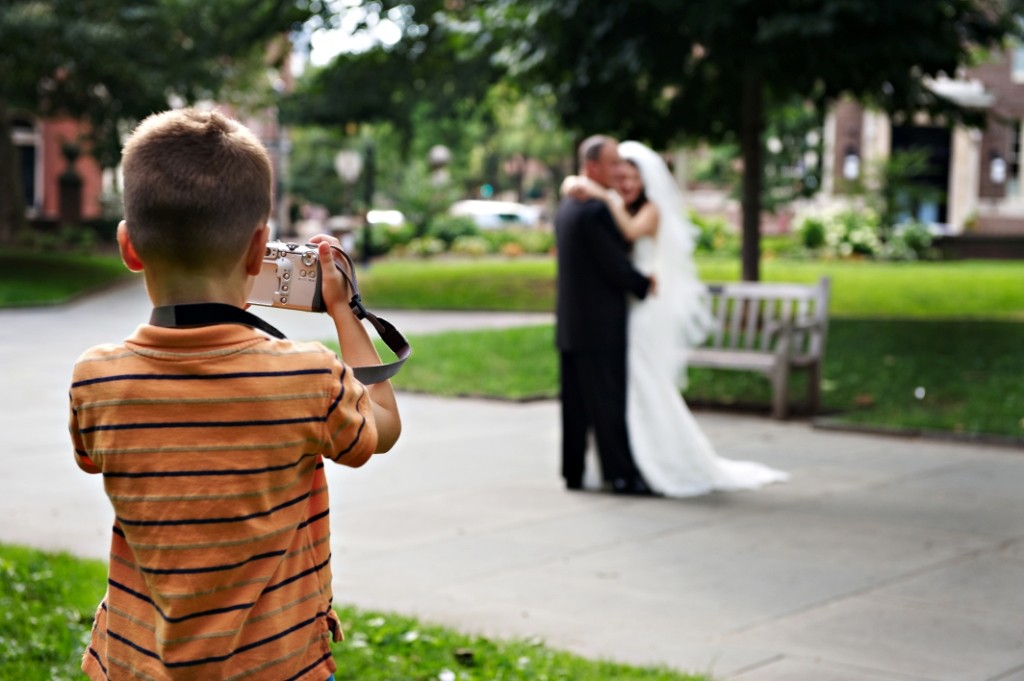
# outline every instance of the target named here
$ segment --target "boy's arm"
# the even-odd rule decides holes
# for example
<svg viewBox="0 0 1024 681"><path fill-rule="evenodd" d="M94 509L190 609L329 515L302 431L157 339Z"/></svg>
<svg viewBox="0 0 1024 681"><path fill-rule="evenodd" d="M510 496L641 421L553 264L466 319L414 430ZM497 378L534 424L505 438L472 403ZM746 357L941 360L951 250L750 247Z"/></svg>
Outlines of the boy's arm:
<svg viewBox="0 0 1024 681"><path fill-rule="evenodd" d="M103 472L88 455L84 442L81 435L76 411L72 403L69 410L69 430L74 449L75 460L78 466L87 473L94 474Z"/></svg>
<svg viewBox="0 0 1024 681"><path fill-rule="evenodd" d="M341 246L336 238L325 235L318 235L309 240L318 246L322 275L322 292L327 311L335 323L343 361L350 366L378 365L382 362L366 330L349 306L351 292L347 283L335 266L334 255L331 246ZM377 452L390 451L401 433L401 422L396 398L390 380L366 386L371 402L378 440Z"/></svg>

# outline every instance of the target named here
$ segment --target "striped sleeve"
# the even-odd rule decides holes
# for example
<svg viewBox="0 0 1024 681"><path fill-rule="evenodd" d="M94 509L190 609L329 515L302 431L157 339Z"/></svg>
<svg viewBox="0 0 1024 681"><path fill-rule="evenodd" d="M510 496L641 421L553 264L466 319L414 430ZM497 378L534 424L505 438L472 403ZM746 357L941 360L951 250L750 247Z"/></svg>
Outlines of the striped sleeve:
<svg viewBox="0 0 1024 681"><path fill-rule="evenodd" d="M343 465L357 467L363 466L377 449L377 431L373 416L371 401L366 386L356 380L350 367L336 360L331 376L325 424L324 445L322 451L323 456Z"/></svg>
<svg viewBox="0 0 1024 681"><path fill-rule="evenodd" d="M74 450L75 461L79 468L87 473L93 474L97 474L102 472L101 468L90 457L86 449L86 445L82 436L77 410L70 395L69 396L69 430Z"/></svg>

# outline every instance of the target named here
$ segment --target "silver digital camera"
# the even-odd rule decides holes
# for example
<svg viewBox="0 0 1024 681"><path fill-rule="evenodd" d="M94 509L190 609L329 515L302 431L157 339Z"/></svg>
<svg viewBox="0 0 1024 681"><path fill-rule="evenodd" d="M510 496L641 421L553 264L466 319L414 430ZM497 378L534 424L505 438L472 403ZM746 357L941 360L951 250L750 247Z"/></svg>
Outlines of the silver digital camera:
<svg viewBox="0 0 1024 681"><path fill-rule="evenodd" d="M253 278L253 284L247 302L257 305L316 312L326 311L321 291L321 270L317 247L311 244L304 245L274 241L267 244L261 271Z"/></svg>

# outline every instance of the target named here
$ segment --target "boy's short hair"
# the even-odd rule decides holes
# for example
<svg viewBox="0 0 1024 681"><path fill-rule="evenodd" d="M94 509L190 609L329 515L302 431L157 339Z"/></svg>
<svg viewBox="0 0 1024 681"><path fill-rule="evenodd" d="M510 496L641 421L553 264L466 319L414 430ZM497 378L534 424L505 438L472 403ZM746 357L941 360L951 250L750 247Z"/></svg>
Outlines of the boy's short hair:
<svg viewBox="0 0 1024 681"><path fill-rule="evenodd" d="M238 122L215 111L204 112L187 108L151 115L140 123L125 144L123 154L125 219L132 244L142 261L155 260L188 270L198 271L232 263L243 255L255 230L265 224L271 214L272 168L267 152L256 136Z"/></svg>

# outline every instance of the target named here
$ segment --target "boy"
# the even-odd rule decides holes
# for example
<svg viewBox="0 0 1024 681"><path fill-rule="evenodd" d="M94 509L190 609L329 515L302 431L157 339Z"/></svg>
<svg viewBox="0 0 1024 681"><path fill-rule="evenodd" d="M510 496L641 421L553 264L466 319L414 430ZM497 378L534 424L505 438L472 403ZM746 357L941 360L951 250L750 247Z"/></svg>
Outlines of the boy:
<svg viewBox="0 0 1024 681"><path fill-rule="evenodd" d="M362 386L349 368L321 344L272 339L243 324L220 322L178 329L146 323L121 345L102 345L86 351L76 364L71 389L70 429L78 465L88 473L101 473L115 513L107 594L99 608L82 667L91 679L330 679L335 669L328 642L342 637L332 608L328 495L322 459L359 467L375 452L389 451L400 433L400 418L390 383ZM244 309L251 279L261 268L271 204L271 164L260 142L240 124L221 115L186 109L153 115L140 124L124 147L124 219L116 233L122 257L129 269L144 272L147 291L155 307L204 303ZM331 236L315 237L323 267L323 296L334 321L345 361L355 365L381 363L367 334L348 306L349 291L333 264Z"/></svg>

